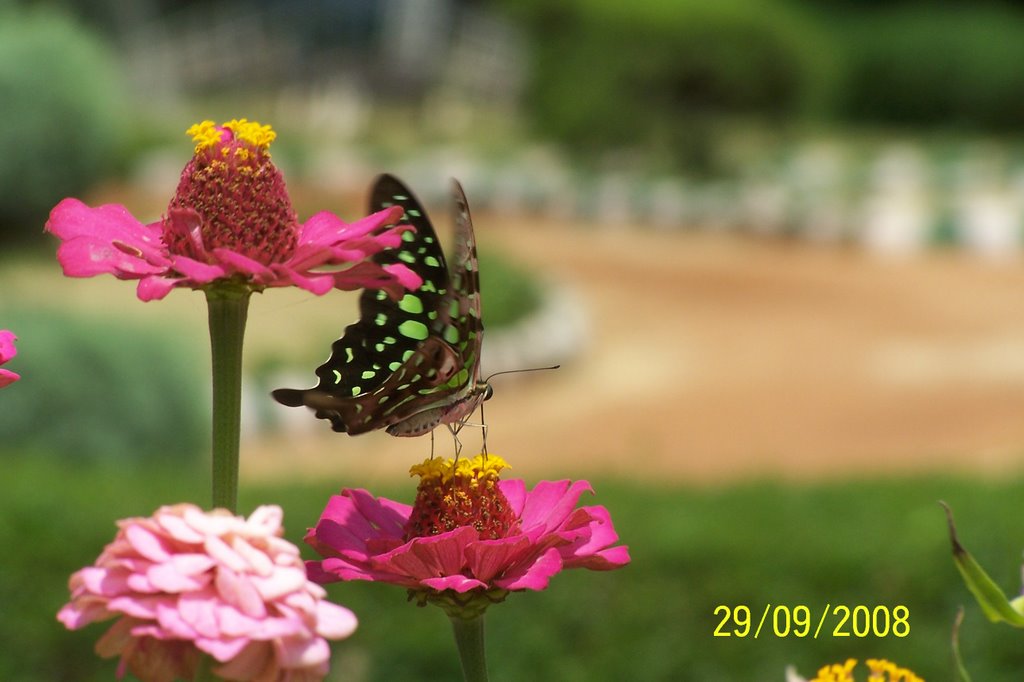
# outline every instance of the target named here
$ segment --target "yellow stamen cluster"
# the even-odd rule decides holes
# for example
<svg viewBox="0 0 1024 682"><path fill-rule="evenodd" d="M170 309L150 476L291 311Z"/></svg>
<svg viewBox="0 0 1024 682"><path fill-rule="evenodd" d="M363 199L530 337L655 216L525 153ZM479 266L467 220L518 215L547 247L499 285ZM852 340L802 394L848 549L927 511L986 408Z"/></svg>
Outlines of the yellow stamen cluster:
<svg viewBox="0 0 1024 682"><path fill-rule="evenodd" d="M195 153L222 143L221 129L230 130L236 139L244 142L258 149L266 150L276 138L276 134L270 125L264 125L244 119L233 119L218 126L212 120L206 120L192 126L185 132L190 135L195 143Z"/></svg>
<svg viewBox="0 0 1024 682"><path fill-rule="evenodd" d="M406 524L404 535L406 539L434 536L464 527L472 527L478 532L480 538L488 540L505 538L517 527L516 515L500 486L499 473L508 466L501 457L481 455L471 459L429 459L410 468L410 475L421 477L412 511Z"/></svg>
<svg viewBox="0 0 1024 682"><path fill-rule="evenodd" d="M870 672L866 682L924 682L924 680L908 669L902 668L885 659L867 659L866 663ZM855 682L852 672L857 663L856 659L851 658L844 663L822 667L810 682Z"/></svg>
<svg viewBox="0 0 1024 682"><path fill-rule="evenodd" d="M413 465L410 470L410 476L420 476L423 482L438 481L444 485L454 478L458 478L470 483L474 488L482 484L497 482L501 469L508 468L508 464L501 458L495 455L479 455L471 459L451 459L431 458L418 465Z"/></svg>
<svg viewBox="0 0 1024 682"><path fill-rule="evenodd" d="M857 663L856 659L851 658L842 664L834 664L823 667L818 671L817 676L809 682L855 682L851 672Z"/></svg>
<svg viewBox="0 0 1024 682"><path fill-rule="evenodd" d="M867 682L924 682L924 680L908 669L902 668L887 660L883 659L868 659L866 662L871 672Z"/></svg>

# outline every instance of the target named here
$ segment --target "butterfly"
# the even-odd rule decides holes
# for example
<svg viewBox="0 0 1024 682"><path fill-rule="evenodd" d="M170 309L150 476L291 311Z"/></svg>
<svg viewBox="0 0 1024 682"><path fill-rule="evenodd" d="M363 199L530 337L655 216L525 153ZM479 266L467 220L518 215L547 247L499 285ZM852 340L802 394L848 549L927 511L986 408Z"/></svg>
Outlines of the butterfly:
<svg viewBox="0 0 1024 682"><path fill-rule="evenodd" d="M381 265L403 263L422 278L423 285L395 300L379 289L365 289L360 298L360 319L345 328L342 337L333 344L330 358L316 369L319 385L310 389L276 389L271 394L282 405L311 407L318 418L330 420L333 430L355 435L383 428L392 436L420 436L445 423L455 435L475 409L492 395L491 386L481 379L480 359L483 336L477 255L472 222L465 194L458 182L453 181L455 244L452 261L448 263L426 212L407 187L395 177L384 174L376 180L371 193L371 212L399 204L405 211L401 221L412 225L416 230L404 232L400 246L377 253L372 260Z"/></svg>

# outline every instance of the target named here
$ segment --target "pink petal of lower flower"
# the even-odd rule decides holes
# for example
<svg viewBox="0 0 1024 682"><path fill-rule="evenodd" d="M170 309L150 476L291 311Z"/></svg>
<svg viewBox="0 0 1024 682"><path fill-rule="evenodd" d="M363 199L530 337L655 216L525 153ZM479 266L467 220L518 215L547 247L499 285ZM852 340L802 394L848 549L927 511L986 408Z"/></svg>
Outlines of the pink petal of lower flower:
<svg viewBox="0 0 1024 682"><path fill-rule="evenodd" d="M411 507L383 498L377 498L363 489L347 489L330 498L316 526L307 533L304 541L326 558L346 551L356 552L366 555L368 541L375 539L399 539L403 536L405 522L411 512Z"/></svg>
<svg viewBox="0 0 1024 682"><path fill-rule="evenodd" d="M525 535L501 540L492 540L475 542L466 548L465 555L471 574L486 583L523 557L530 547L530 541Z"/></svg>
<svg viewBox="0 0 1024 682"><path fill-rule="evenodd" d="M254 642L249 643L230 660L214 669L214 673L219 677L225 680L251 680L256 681L284 679L277 663L273 645L266 642Z"/></svg>
<svg viewBox="0 0 1024 682"><path fill-rule="evenodd" d="M374 565L378 568L406 575L420 580L457 574L463 570L466 564L465 551L467 546L478 539L479 533L472 527L464 526L438 536L417 538L388 554L374 558Z"/></svg>
<svg viewBox="0 0 1024 682"><path fill-rule="evenodd" d="M160 614L160 621L163 625L165 618L180 619L201 636L209 638L219 637L220 633L215 611L219 600L214 590L208 589L201 592L188 593L179 597L176 608L168 610L167 614Z"/></svg>
<svg viewBox="0 0 1024 682"><path fill-rule="evenodd" d="M484 589L488 587L487 583L459 574L441 577L425 579L420 581L420 584L433 590L440 591L450 589L458 593L464 593L476 589Z"/></svg>
<svg viewBox="0 0 1024 682"><path fill-rule="evenodd" d="M151 561L158 562L164 561L170 558L170 554L162 539L140 524L131 524L125 530L125 536L132 548L143 557Z"/></svg>
<svg viewBox="0 0 1024 682"><path fill-rule="evenodd" d="M106 607L106 600L91 601L79 599L62 607L57 615L57 619L68 629L78 629L93 622L109 618L112 614Z"/></svg>
<svg viewBox="0 0 1024 682"><path fill-rule="evenodd" d="M583 480L570 482L571 481L541 481L528 493L521 516L522 529L529 534L554 531L573 512L581 494L592 489L587 481Z"/></svg>
<svg viewBox="0 0 1024 682"><path fill-rule="evenodd" d="M19 374L9 370L0 369L0 389L22 378Z"/></svg>
<svg viewBox="0 0 1024 682"><path fill-rule="evenodd" d="M280 663L287 669L315 668L327 664L330 659L330 650L326 641L321 638L307 638L287 637L279 639L277 652Z"/></svg>
<svg viewBox="0 0 1024 682"><path fill-rule="evenodd" d="M240 652L250 644L250 640L244 637L235 638L231 637L199 637L195 639L196 647L214 657L217 661L222 662L228 661L238 656Z"/></svg>
<svg viewBox="0 0 1024 682"><path fill-rule="evenodd" d="M514 590L528 589L537 590L544 590L548 585L550 578L562 570L563 564L558 551L554 548L549 548L533 561L510 569L501 577L494 581L496 585L505 589Z"/></svg>
<svg viewBox="0 0 1024 682"><path fill-rule="evenodd" d="M354 632L358 625L358 621L354 613L346 608L325 600L318 600L316 608L317 623L316 628L317 634L331 640L347 638Z"/></svg>

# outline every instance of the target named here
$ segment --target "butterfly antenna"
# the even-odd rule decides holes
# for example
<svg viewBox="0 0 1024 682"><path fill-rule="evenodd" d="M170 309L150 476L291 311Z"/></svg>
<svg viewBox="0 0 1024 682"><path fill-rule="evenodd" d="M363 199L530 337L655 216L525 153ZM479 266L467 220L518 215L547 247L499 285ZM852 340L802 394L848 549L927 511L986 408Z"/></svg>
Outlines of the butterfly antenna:
<svg viewBox="0 0 1024 682"><path fill-rule="evenodd" d="M550 366L522 369L506 370L493 373L484 379L484 383L488 382L494 377L499 375L515 373L520 373L550 370L555 370L560 368L560 364Z"/></svg>

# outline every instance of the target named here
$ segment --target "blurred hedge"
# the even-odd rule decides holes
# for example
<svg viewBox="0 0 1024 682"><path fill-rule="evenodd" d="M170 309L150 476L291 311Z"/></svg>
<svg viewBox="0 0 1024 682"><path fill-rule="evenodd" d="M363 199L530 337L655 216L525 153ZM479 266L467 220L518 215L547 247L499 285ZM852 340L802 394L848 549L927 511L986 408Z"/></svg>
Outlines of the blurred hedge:
<svg viewBox="0 0 1024 682"><path fill-rule="evenodd" d="M126 102L114 61L100 40L80 25L51 10L20 11L0 8L0 187L0 240L40 233L49 209L63 197L79 193L101 178L116 162L121 138L120 119Z"/></svg>
<svg viewBox="0 0 1024 682"><path fill-rule="evenodd" d="M1024 77L1020 74L1024 58L1024 12L997 6L912 6L891 10L836 16L836 26L841 28L850 67L839 107L847 120L906 125L954 127L998 131L1019 131L1024 123Z"/></svg>
<svg viewBox="0 0 1024 682"><path fill-rule="evenodd" d="M70 461L109 460L125 463L148 458L179 458L196 459L208 437L209 391L201 370L208 361L201 348L174 337L173 331L132 326L105 320L87 319L62 312L33 309L0 309L1 324L18 335L18 356L7 365L23 378L0 393L0 450L54 454Z"/></svg>
<svg viewBox="0 0 1024 682"><path fill-rule="evenodd" d="M576 0L566 3L508 3L510 12L522 20L532 37L531 104L537 129L581 151L641 145L691 163L701 164L708 133L724 118L759 116L778 120L811 115L830 105L837 64L824 28L789 3L733 0L706 3L695 0L660 0L625 4L608 0Z"/></svg>
<svg viewBox="0 0 1024 682"><path fill-rule="evenodd" d="M1019 72L1024 59L1024 10L1008 5L903 4L895 7L865 6L855 3L822 5L805 0L724 0L710 4L696 0L654 0L642 3L622 3L611 0L572 0L562 3L524 0L504 3L509 14L525 27L531 42L530 111L536 130L586 158L596 152L635 150L694 170L715 171L714 151L722 133L746 126L820 122L1005 132L1018 130L1024 118L1024 81Z"/></svg>

